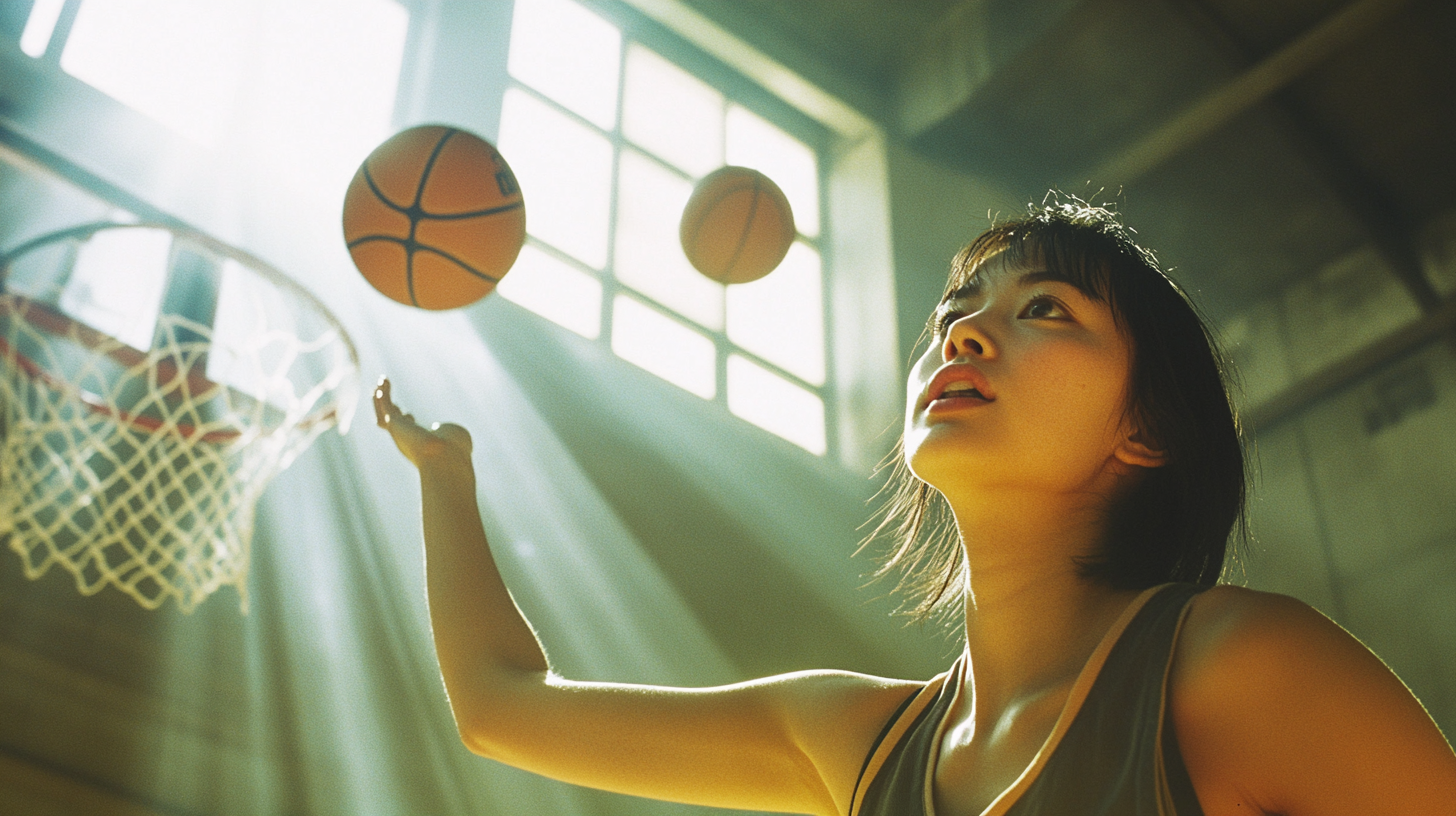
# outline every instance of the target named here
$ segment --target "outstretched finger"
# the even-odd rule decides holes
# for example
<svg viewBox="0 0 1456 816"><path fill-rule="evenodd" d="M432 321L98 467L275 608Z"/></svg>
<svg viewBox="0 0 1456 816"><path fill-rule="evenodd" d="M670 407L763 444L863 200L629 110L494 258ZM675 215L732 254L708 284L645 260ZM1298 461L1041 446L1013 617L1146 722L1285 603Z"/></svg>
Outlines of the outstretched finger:
<svg viewBox="0 0 1456 816"><path fill-rule="evenodd" d="M391 393L391 384L387 377L382 377L374 393L373 403L376 416L376 421L379 427L387 427L390 415L398 412L398 407L392 402Z"/></svg>

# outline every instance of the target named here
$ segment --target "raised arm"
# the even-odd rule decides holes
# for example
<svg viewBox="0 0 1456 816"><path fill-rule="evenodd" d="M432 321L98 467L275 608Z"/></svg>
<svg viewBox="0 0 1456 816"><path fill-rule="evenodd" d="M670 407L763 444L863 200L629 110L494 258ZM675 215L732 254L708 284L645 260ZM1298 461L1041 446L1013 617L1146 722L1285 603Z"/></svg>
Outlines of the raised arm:
<svg viewBox="0 0 1456 816"><path fill-rule="evenodd" d="M375 392L376 419L420 472L428 602L434 640L451 707L463 741L473 752L531 771L576 784L661 799L735 808L843 815L869 744L893 710L915 687L911 684L840 672L801 673L724 687L687 689L570 681L552 673L544 649L511 597L492 559L478 509L469 433L454 424L425 429L393 403L387 379Z"/></svg>

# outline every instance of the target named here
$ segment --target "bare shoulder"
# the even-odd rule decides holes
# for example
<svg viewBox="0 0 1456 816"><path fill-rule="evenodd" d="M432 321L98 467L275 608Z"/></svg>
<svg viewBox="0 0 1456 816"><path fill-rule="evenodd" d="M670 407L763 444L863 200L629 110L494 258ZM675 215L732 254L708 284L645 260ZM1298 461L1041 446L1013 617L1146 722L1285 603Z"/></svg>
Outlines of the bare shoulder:
<svg viewBox="0 0 1456 816"><path fill-rule="evenodd" d="M1224 813L1287 813L1456 812L1456 756L1420 703L1385 664L1353 636L1309 605L1290 597L1221 585L1203 593L1193 600L1174 655L1170 707L1181 750L1208 816Z"/></svg>
<svg viewBox="0 0 1456 816"><path fill-rule="evenodd" d="M1355 647L1368 654L1356 641L1320 612L1293 597L1221 584L1203 592L1193 599L1179 640L1177 660L1184 678L1188 680L1208 680L1210 673L1226 673L1249 668L1248 661L1264 667L1266 659L1288 646L1307 647L1317 644L1341 650Z"/></svg>

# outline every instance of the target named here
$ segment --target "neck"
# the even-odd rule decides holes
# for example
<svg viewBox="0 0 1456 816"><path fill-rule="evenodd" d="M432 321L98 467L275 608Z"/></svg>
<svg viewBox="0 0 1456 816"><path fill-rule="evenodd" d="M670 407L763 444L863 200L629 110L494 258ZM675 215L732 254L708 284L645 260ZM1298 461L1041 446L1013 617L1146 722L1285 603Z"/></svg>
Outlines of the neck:
<svg viewBox="0 0 1456 816"><path fill-rule="evenodd" d="M1100 506L1089 506L1086 498L1075 496L1051 502L1044 493L1025 498L1007 494L962 505L952 501L969 568L965 624L976 710L988 715L1072 682L1104 634L1137 592L1115 590L1078 574L1078 559L1096 553L1106 521Z"/></svg>

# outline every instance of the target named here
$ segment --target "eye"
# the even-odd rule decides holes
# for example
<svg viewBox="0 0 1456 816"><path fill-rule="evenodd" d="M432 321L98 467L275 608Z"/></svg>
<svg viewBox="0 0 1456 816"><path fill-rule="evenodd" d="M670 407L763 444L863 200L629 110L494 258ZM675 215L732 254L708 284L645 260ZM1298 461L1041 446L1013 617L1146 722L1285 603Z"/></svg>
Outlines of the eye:
<svg viewBox="0 0 1456 816"><path fill-rule="evenodd" d="M1028 319L1064 319L1068 317L1066 310L1062 304L1050 296L1041 295L1033 298L1022 311L1021 317Z"/></svg>
<svg viewBox="0 0 1456 816"><path fill-rule="evenodd" d="M931 327L935 337L943 337L951 325L962 316L962 313L951 309L940 310L932 316L932 322Z"/></svg>

